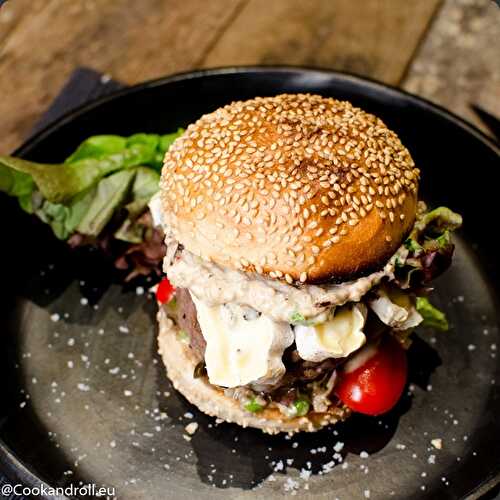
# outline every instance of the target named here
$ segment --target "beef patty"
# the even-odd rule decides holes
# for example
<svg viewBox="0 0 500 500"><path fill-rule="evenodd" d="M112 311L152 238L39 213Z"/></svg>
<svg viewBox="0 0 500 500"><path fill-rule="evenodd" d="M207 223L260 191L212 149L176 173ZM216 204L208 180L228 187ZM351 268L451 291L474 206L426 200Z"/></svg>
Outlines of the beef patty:
<svg viewBox="0 0 500 500"><path fill-rule="evenodd" d="M333 371L339 360L328 359L319 363L302 360L298 355L295 345L291 345L284 353L283 359L286 369L286 374L275 387L269 389L273 390L285 387L293 387L299 382L309 382L322 377L325 373ZM184 288L177 288L176 292L177 308L177 321L179 328L189 335L190 343L190 347L198 360L203 362L206 346L206 342L202 334L197 318L196 307L188 290Z"/></svg>
<svg viewBox="0 0 500 500"><path fill-rule="evenodd" d="M196 308L194 303L188 290L184 288L176 288L177 314L177 321L179 328L189 335L190 343L190 347L196 357L201 362L204 358L205 350L206 346L206 342L202 334L197 318Z"/></svg>

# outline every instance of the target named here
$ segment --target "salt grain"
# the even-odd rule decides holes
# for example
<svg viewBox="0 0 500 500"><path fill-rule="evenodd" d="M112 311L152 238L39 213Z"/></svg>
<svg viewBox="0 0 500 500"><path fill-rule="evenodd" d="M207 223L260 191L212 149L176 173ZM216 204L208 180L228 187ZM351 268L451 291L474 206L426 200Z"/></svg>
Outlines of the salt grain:
<svg viewBox="0 0 500 500"><path fill-rule="evenodd" d="M431 440L431 444L437 449L442 449L442 439L438 438Z"/></svg>
<svg viewBox="0 0 500 500"><path fill-rule="evenodd" d="M344 443L342 442L338 442L333 446L334 451L339 452L343 449L344 445Z"/></svg>
<svg viewBox="0 0 500 500"><path fill-rule="evenodd" d="M185 426L185 428L186 432L190 435L192 435L197 431L198 427L198 423L194 422L192 422Z"/></svg>

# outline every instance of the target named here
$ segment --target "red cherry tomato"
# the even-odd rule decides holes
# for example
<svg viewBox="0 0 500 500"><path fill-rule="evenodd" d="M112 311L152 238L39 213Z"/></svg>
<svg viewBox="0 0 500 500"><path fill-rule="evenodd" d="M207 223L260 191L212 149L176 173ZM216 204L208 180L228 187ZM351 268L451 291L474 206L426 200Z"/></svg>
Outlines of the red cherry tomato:
<svg viewBox="0 0 500 500"><path fill-rule="evenodd" d="M156 293L156 298L159 303L162 304L169 302L173 297L175 291L175 287L171 284L167 277L164 277L158 285Z"/></svg>
<svg viewBox="0 0 500 500"><path fill-rule="evenodd" d="M398 401L406 384L407 376L407 359L405 351L393 337L386 336L379 345L376 352L359 367L349 373L339 373L339 381L335 388L335 393L341 401L354 411L369 415L378 415L389 411Z"/></svg>

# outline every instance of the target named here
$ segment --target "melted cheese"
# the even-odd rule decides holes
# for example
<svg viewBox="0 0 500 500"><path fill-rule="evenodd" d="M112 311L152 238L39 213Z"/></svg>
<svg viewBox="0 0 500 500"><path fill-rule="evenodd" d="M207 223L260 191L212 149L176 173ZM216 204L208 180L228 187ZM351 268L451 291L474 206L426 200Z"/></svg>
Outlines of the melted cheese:
<svg viewBox="0 0 500 500"><path fill-rule="evenodd" d="M286 371L281 357L285 349L292 344L294 339L292 330L289 324L282 322L277 322L265 315L257 313L252 309L234 304L228 304L210 307L191 293L196 308L199 325L206 342L205 360L208 376L210 383L224 387L235 387L254 383L266 385L274 385Z"/></svg>
<svg viewBox="0 0 500 500"><path fill-rule="evenodd" d="M300 357L309 361L319 362L329 358L341 358L347 356L361 347L365 343L366 338L362 330L365 324L366 312L365 306L361 304L355 304L351 307L346 306L336 309L334 315L324 322L319 324L311 325L297 325L295 328L295 340Z"/></svg>
<svg viewBox="0 0 500 500"><path fill-rule="evenodd" d="M417 326L423 319L416 309L410 295L396 288L381 287L376 291L377 297L369 301L369 306L376 314L382 322L396 330L406 330Z"/></svg>

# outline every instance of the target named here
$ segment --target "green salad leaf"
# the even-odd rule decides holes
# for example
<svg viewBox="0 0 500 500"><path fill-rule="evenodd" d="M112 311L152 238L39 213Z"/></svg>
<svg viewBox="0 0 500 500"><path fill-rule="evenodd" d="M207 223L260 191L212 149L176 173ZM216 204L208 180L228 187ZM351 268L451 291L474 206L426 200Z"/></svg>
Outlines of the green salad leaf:
<svg viewBox="0 0 500 500"><path fill-rule="evenodd" d="M123 203L136 172L135 170L122 170L111 175L103 179L96 187L92 201L77 228L78 232L85 235L98 236L112 217L115 212Z"/></svg>
<svg viewBox="0 0 500 500"><path fill-rule="evenodd" d="M56 237L64 240L68 238L74 233L84 217L93 201L94 197L95 188L91 188L75 196L70 204L66 205L58 204L53 203L47 200L43 200L40 205L34 212L41 220L50 225Z"/></svg>
<svg viewBox="0 0 500 500"><path fill-rule="evenodd" d="M121 152L107 155L99 159L87 158L72 163L54 164L42 164L28 161L17 158L0 156L0 165L31 176L37 188L45 199L53 203L69 204L74 196L95 184L103 177L113 172L141 165L146 158L143 148L135 146L126 149Z"/></svg>
<svg viewBox="0 0 500 500"><path fill-rule="evenodd" d="M462 217L448 208L442 206L425 213L417 221L409 237L417 241L423 236L427 239L434 239L442 235L448 231L453 231L459 228L462 224Z"/></svg>
<svg viewBox="0 0 500 500"><path fill-rule="evenodd" d="M141 243L145 228L136 222L146 210L148 202L159 188L159 174L165 153L175 139L184 131L179 128L177 132L163 135L139 133L126 137L115 135L97 135L84 140L62 164L44 164L7 156L0 156L0 191L18 199L20 205L25 211L36 214L41 220L50 225L58 238L65 240L75 233L97 238L114 216L123 210L124 218L115 233L115 238L132 243Z"/></svg>
<svg viewBox="0 0 500 500"><path fill-rule="evenodd" d="M4 192L10 196L18 198L20 206L28 213L32 213L33 209L32 202L32 195L35 188L35 184L31 176L25 173L14 170L5 165L0 162L0 192Z"/></svg>
<svg viewBox="0 0 500 500"><path fill-rule="evenodd" d="M416 308L423 318L422 326L438 329L443 331L447 331L449 329L449 325L446 317L444 313L430 303L427 297L417 297L416 304Z"/></svg>
<svg viewBox="0 0 500 500"><path fill-rule="evenodd" d="M156 171L149 168L142 167L138 167L135 176L131 191L131 200L124 208L128 215L119 228L114 234L117 239L131 243L139 243L143 241L145 232L147 228L139 218L147 208L148 203L151 198L158 190L160 176Z"/></svg>
<svg viewBox="0 0 500 500"><path fill-rule="evenodd" d="M77 162L81 160L90 158L99 159L112 154L119 153L126 149L127 139L124 137L116 135L99 135L97 136L93 136L87 139L80 144L74 153L71 154L65 161L65 163L69 164Z"/></svg>

